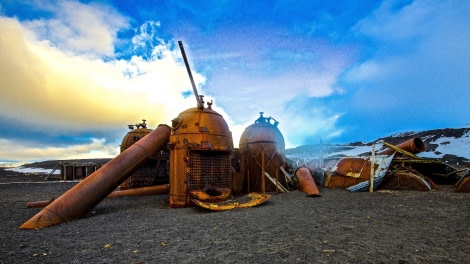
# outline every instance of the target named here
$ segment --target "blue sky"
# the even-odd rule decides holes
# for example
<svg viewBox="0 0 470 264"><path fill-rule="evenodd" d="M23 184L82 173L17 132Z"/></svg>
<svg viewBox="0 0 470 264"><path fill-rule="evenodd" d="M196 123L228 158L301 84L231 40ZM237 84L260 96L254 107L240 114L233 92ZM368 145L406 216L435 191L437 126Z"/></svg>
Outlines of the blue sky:
<svg viewBox="0 0 470 264"><path fill-rule="evenodd" d="M151 129L162 123L167 124L181 112L196 105L177 42L183 42L199 92L214 103L214 109L223 115L230 127L236 147L243 130L257 118L261 112L278 120L288 148L306 144L329 143L367 142L398 132L465 126L470 123L470 1L402 1L210 1L54 1L50 0L16 1L2 0L0 4L0 120L0 161L18 161L102 157L113 157L118 154L120 141L128 131L127 125L139 123L144 117Z"/></svg>

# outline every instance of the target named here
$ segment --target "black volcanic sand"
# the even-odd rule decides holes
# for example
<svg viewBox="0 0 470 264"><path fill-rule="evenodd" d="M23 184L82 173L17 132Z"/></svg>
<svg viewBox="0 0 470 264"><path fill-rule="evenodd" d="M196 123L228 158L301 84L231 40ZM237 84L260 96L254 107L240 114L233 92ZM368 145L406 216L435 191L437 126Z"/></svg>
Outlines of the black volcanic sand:
<svg viewBox="0 0 470 264"><path fill-rule="evenodd" d="M273 195L265 204L256 207L219 212L212 212L196 207L173 209L168 207L168 195L106 198L88 213L84 218L37 230L19 230L19 226L36 214L41 209L26 209L26 202L44 200L60 196L77 182L34 182L35 178L20 178L26 176L5 176L4 170L0 179L1 215L1 236L0 263L460 263L470 263L470 193L457 193L450 187L431 192L399 191L380 191L372 193L353 193L345 190L321 188L322 197L307 197L299 191Z"/></svg>

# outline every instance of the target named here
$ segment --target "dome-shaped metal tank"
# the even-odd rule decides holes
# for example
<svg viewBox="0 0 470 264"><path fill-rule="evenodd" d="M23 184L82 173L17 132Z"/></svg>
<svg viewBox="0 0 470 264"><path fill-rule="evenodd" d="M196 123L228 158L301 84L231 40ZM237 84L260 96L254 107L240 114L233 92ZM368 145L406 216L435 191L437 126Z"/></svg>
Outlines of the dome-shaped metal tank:
<svg viewBox="0 0 470 264"><path fill-rule="evenodd" d="M285 167L285 145L284 138L278 127L278 122L271 117L265 118L262 111L259 118L251 125L246 128L242 134L239 142L240 154L240 173L233 183L233 188L234 192L269 192L277 190L275 184L265 179L265 171L274 179L284 186L286 185L284 175L280 173L280 166Z"/></svg>
<svg viewBox="0 0 470 264"><path fill-rule="evenodd" d="M167 184L169 181L167 166L169 154L167 149L161 149L155 156L149 159L146 163L141 166L120 185L120 189L128 189L163 184ZM131 129L124 137L120 146L120 151L121 153L148 134L154 130L147 128L146 121L144 118L142 123L127 126Z"/></svg>
<svg viewBox="0 0 470 264"><path fill-rule="evenodd" d="M208 103L208 107L204 108L201 95L201 103L198 107L192 108L180 113L178 117L172 120L172 131L170 135L170 191L169 202L171 207L183 207L191 205L189 191L204 190L209 187L222 188L231 188L232 175L231 162L231 153L233 150L233 142L231 133L227 124L221 115L211 109L212 103Z"/></svg>
<svg viewBox="0 0 470 264"><path fill-rule="evenodd" d="M142 119L143 122L139 124L133 125L128 125L128 126L131 131L128 132L124 137L120 146L120 152L122 152L129 147L146 135L150 133L152 129L147 128L145 119Z"/></svg>

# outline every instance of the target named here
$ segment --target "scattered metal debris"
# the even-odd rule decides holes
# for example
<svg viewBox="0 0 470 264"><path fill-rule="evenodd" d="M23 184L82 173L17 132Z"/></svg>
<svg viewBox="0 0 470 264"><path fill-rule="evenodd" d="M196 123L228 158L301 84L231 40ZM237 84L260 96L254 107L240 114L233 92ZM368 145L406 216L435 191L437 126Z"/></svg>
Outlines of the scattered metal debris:
<svg viewBox="0 0 470 264"><path fill-rule="evenodd" d="M254 193L250 193L245 196L216 203L206 202L195 199L192 199L193 203L200 207L213 211L222 211L229 210L237 208L244 208L256 206L262 204L271 198L271 194Z"/></svg>

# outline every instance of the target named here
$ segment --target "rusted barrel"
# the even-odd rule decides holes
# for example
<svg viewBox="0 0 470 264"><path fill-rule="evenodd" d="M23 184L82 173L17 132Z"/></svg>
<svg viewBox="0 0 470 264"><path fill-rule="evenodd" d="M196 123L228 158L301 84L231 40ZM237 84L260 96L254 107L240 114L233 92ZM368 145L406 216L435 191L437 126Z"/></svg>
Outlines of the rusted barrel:
<svg viewBox="0 0 470 264"><path fill-rule="evenodd" d="M425 146L421 139L419 138L413 138L400 144L395 146L410 153L415 154L419 153L425 150ZM389 155L395 152L396 151L390 148L388 148L384 150L377 153L379 155Z"/></svg>
<svg viewBox="0 0 470 264"><path fill-rule="evenodd" d="M63 222L81 218L117 187L141 165L158 152L163 147L169 142L170 127L166 125L160 125L160 126L127 149L76 185L70 189L18 228L25 229L36 229L55 225Z"/></svg>
<svg viewBox="0 0 470 264"><path fill-rule="evenodd" d="M309 169L305 167L301 167L296 170L295 174L298 182L298 186L300 191L307 193L307 197L308 196L312 197L321 196L319 190L316 185L314 181L313 177Z"/></svg>

